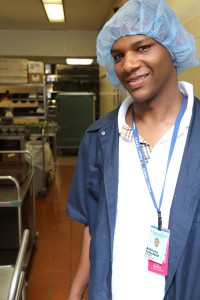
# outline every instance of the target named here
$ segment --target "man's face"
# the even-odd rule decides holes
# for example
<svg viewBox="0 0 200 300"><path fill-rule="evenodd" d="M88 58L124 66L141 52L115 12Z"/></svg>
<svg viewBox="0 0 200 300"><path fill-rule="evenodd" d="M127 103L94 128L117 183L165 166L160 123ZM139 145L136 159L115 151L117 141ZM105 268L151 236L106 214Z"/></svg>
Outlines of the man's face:
<svg viewBox="0 0 200 300"><path fill-rule="evenodd" d="M172 58L168 50L163 46L150 37L142 35L134 35L132 36L125 36L118 39L112 46L111 53L115 62L115 71L120 81L124 87L136 101L141 102L151 100L160 95L167 92L175 78L177 79L175 66L174 68Z"/></svg>
<svg viewBox="0 0 200 300"><path fill-rule="evenodd" d="M157 237L156 239L155 237L154 242L155 247L158 247L160 243L159 239Z"/></svg>

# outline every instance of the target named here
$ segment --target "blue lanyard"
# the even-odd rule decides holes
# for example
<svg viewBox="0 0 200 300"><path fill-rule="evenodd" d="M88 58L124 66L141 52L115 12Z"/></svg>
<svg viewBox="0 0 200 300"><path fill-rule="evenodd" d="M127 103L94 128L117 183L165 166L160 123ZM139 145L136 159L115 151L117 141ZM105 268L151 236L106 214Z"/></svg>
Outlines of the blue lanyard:
<svg viewBox="0 0 200 300"><path fill-rule="evenodd" d="M138 154L146 184L153 202L155 208L156 208L158 215L158 230L162 230L162 222L161 209L163 198L164 191L166 180L168 170L172 156L176 141L181 121L182 118L185 110L186 104L186 97L184 94L183 98L182 105L175 122L172 138L169 151L167 164L165 176L163 185L160 197L159 206L157 205L150 181L146 164L143 152L142 151L139 139L138 131L135 123L133 115L132 116L132 129L135 142Z"/></svg>

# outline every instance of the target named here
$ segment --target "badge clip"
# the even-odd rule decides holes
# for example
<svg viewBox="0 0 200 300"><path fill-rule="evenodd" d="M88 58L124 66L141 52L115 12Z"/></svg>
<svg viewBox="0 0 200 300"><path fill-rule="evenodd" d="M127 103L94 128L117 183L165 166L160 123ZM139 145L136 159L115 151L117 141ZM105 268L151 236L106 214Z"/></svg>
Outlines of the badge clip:
<svg viewBox="0 0 200 300"><path fill-rule="evenodd" d="M162 228L162 218L161 211L158 211L158 230L160 230L161 232Z"/></svg>

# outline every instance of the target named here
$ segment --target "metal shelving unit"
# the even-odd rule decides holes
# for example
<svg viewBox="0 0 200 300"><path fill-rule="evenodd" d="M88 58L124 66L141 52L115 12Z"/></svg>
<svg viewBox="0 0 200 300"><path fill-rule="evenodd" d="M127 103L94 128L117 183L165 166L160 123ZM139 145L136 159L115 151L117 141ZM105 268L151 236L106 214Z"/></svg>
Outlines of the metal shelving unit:
<svg viewBox="0 0 200 300"><path fill-rule="evenodd" d="M22 119L29 118L27 119L36 118L40 120L46 120L48 112L46 86L45 79L43 79L43 83L0 83L1 100L0 103L0 118L3 120L12 119L13 121L17 118L18 119ZM39 112L35 111L42 105L42 112L37 113ZM10 95L9 97L5 97L4 94L8 90ZM25 113L22 113L22 109L26 110ZM27 112L28 108L29 113Z"/></svg>
<svg viewBox="0 0 200 300"><path fill-rule="evenodd" d="M35 190L34 171L33 158L31 153L27 151L19 150L17 151L11 150L9 151L0 151L0 154L5 154L14 153L19 154L28 155L31 162L29 166L29 168L27 176L23 183L21 185L15 177L9 175L5 176L0 176L0 181L9 181L13 184L11 185L5 185L1 184L0 187L0 209L3 207L7 207L16 208L18 213L18 229L19 245L21 244L23 227L22 229L22 207L26 196L30 189L32 189L32 195L33 213L32 218L33 220L34 236L36 232L35 225Z"/></svg>
<svg viewBox="0 0 200 300"><path fill-rule="evenodd" d="M48 130L42 130L47 128L48 110L46 83L45 76L43 76L43 83L0 83L0 128L1 136L5 139L9 139L10 137L15 135L17 140L19 134L20 135L24 134L25 138L29 137L34 139L36 138L41 139L42 146L43 159L41 163L43 174L43 186L41 194L45 194L46 190L45 158L44 144L49 138L53 141L53 145L55 145L54 141L55 139L55 131L51 133L51 135L48 134ZM9 91L7 99L5 96L5 91ZM38 110L39 107L42 106L42 110ZM53 148L53 154L55 151Z"/></svg>

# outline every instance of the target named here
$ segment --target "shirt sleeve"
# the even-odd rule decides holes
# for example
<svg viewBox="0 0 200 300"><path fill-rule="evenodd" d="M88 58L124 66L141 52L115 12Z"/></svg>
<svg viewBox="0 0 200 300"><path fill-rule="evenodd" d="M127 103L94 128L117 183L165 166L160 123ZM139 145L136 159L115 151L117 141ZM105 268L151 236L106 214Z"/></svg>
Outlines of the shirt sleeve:
<svg viewBox="0 0 200 300"><path fill-rule="evenodd" d="M95 134L86 134L80 144L78 158L76 167L69 195L67 202L67 215L71 218L83 224L90 224L95 222L95 218L98 212L97 212L100 206L99 203L99 195L101 194L102 184L102 171L101 173L102 166L98 163L99 152L97 145L97 140ZM101 158L99 161L103 161Z"/></svg>

